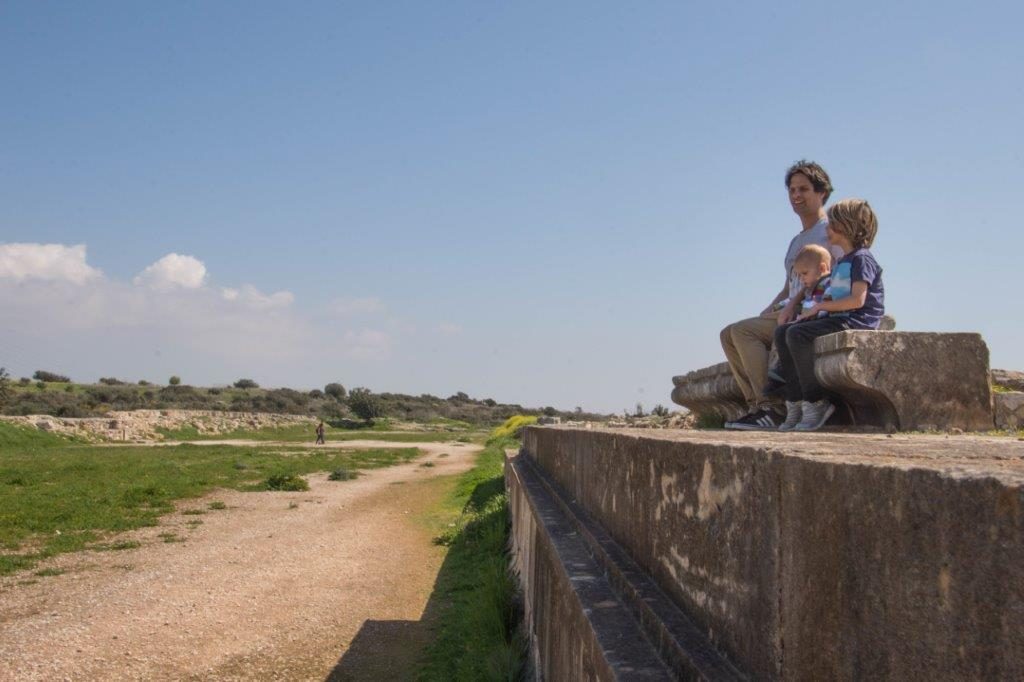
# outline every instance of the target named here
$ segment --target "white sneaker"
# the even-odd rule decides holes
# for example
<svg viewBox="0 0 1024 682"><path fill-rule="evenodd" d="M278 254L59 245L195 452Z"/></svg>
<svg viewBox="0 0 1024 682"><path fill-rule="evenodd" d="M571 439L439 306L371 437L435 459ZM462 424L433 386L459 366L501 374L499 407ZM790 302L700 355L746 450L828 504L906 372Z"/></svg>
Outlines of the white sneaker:
<svg viewBox="0 0 1024 682"><path fill-rule="evenodd" d="M785 420L778 428L779 431L791 431L799 424L802 419L802 401L785 401L787 411Z"/></svg>
<svg viewBox="0 0 1024 682"><path fill-rule="evenodd" d="M815 402L801 401L802 417L799 423L792 429L795 431L816 431L822 427L833 413L836 408L826 398Z"/></svg>

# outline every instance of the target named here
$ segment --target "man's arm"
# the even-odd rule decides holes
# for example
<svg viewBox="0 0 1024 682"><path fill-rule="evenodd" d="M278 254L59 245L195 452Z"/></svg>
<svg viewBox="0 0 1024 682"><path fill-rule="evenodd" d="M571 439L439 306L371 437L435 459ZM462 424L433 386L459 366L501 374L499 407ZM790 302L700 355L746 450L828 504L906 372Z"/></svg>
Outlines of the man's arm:
<svg viewBox="0 0 1024 682"><path fill-rule="evenodd" d="M763 315L771 312L775 305L784 299L789 295L789 282L788 277L783 287L772 301L761 313Z"/></svg>

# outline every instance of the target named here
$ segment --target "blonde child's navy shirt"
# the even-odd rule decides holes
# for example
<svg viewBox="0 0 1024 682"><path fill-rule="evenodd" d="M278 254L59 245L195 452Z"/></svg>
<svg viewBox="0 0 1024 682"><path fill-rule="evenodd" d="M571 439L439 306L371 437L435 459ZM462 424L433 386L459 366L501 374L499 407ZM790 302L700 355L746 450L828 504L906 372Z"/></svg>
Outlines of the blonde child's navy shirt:
<svg viewBox="0 0 1024 682"><path fill-rule="evenodd" d="M868 284L867 294L864 305L854 310L831 313L831 316L845 317L849 320L851 329L877 329L884 314L884 287L882 281L882 269L868 248L859 248L843 256L836 264L831 272L830 285L826 297L832 300L838 300L852 295L852 282L862 281Z"/></svg>

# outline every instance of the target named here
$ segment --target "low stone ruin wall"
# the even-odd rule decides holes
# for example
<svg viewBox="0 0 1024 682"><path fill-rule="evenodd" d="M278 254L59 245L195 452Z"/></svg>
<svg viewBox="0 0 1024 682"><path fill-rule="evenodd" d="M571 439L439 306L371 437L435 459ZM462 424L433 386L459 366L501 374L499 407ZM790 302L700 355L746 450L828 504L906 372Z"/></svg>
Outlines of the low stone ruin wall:
<svg viewBox="0 0 1024 682"><path fill-rule="evenodd" d="M643 632L674 677L728 678L728 666L753 679L1024 679L1024 443L1014 438L959 436L623 431L532 426L525 431L521 456L530 466L509 464L507 472L535 470L559 505L529 504L528 476L506 474L512 494L515 554L528 607L528 623L539 670L573 670L585 660L597 679L616 677L614 637L596 637L595 612L617 611L623 632ZM602 535L584 556L600 568L572 575L586 561L543 549L567 539ZM706 644L726 660L725 673L698 673L684 661L708 659L687 654L687 643ZM579 599L603 578L613 592L588 605ZM570 557L559 567L537 555ZM650 609L660 594L672 608ZM578 521L559 526L560 513ZM648 579L657 590L640 587Z"/></svg>
<svg viewBox="0 0 1024 682"><path fill-rule="evenodd" d="M250 430L302 424L310 424L311 438L316 420L306 416L263 413L206 411L186 410L137 410L133 411L113 411L101 418L64 418L47 415L12 416L0 416L0 420L33 427L45 431L96 441L106 440L115 441L142 442L165 439L156 429L175 430L188 427L194 428L201 434L216 435L239 430Z"/></svg>

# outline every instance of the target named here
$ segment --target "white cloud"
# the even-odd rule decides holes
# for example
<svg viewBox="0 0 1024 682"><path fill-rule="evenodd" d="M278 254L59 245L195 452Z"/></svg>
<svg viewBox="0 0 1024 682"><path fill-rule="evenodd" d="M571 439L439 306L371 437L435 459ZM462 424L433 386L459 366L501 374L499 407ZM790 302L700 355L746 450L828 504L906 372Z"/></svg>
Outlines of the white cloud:
<svg viewBox="0 0 1024 682"><path fill-rule="evenodd" d="M341 297L334 300L331 305L331 309L336 315L345 316L361 314L368 314L380 312L384 310L383 302L378 297Z"/></svg>
<svg viewBox="0 0 1024 682"><path fill-rule="evenodd" d="M221 289L221 296L225 300L242 304L252 308L262 310L266 309L287 307L294 302L294 295L290 292L282 290L271 294L264 294L253 286L248 284L242 286L241 289L225 288Z"/></svg>
<svg viewBox="0 0 1024 682"><path fill-rule="evenodd" d="M17 243L0 244L0 278L14 280L18 282L29 280L64 281L79 285L103 276L101 271L86 264L86 245L67 246L59 244Z"/></svg>
<svg viewBox="0 0 1024 682"><path fill-rule="evenodd" d="M148 286L154 289L165 291L178 288L189 289L198 289L204 284L207 272L205 265L199 260L191 256L172 253L167 255L145 268L134 280L134 284Z"/></svg>

